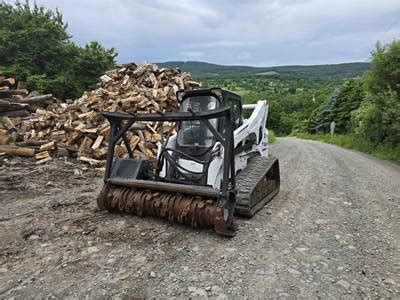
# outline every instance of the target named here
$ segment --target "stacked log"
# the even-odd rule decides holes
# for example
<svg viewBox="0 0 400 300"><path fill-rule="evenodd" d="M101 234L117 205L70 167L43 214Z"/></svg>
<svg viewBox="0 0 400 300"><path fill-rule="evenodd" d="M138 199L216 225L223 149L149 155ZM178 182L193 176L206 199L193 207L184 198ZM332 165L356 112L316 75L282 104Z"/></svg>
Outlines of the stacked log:
<svg viewBox="0 0 400 300"><path fill-rule="evenodd" d="M6 117L0 120L0 146L0 151L9 155L18 155L35 157L38 163L46 162L56 155L72 157L96 167L102 165L107 154L108 141L110 128L108 121L101 115L101 111L150 112L156 112L177 111L176 91L183 89L191 89L196 88L200 85L192 80L190 74L185 73L178 69L159 68L155 65L149 64L126 64L101 76L99 85L97 89L84 93L82 97L71 103L60 103L49 106L44 109L39 107L34 113L27 117ZM155 160L157 144L160 140L161 130L164 134L173 130L173 124L168 123L148 122L150 123L136 123L127 134L127 139L132 150L135 158ZM116 155L123 157L129 155L121 140L116 147ZM17 148L31 149L18 152Z"/></svg>
<svg viewBox="0 0 400 300"><path fill-rule="evenodd" d="M34 111L38 107L45 107L50 104L55 100L51 94L43 95L39 95L34 91L30 94L21 81L16 88L16 80L13 78L4 78L0 73L0 117L21 117L26 116L30 113Z"/></svg>

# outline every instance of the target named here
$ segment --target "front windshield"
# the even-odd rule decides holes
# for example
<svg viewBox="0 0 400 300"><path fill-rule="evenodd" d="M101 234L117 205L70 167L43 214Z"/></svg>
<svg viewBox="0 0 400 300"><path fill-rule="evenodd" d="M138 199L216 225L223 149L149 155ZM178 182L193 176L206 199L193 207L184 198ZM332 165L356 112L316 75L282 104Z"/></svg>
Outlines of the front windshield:
<svg viewBox="0 0 400 300"><path fill-rule="evenodd" d="M212 146L214 141L214 137L212 133L206 126L206 125L199 120L194 120L192 121L182 121L180 128L178 132L178 144L181 146L197 146L208 147ZM188 112L190 108L193 112L199 112L212 110L217 108L219 102L215 97L207 95L208 96L202 96L188 97L182 102L180 107L180 111ZM217 119L210 119L209 121L213 127L217 129Z"/></svg>

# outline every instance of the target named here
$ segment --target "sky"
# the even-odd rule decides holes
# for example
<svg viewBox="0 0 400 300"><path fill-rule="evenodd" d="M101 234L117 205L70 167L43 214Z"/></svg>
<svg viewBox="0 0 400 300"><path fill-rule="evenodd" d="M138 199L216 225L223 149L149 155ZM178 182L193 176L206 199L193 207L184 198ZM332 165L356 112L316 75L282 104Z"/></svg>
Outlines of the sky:
<svg viewBox="0 0 400 300"><path fill-rule="evenodd" d="M271 66L301 64L327 64L360 61L368 61L372 50L378 40L384 43L400 38L400 0L216 0L171 0L36 0L37 3L52 9L58 8L62 13L74 42L82 46L89 41L96 40L107 47L115 47L119 54L117 58L118 63L137 62L159 62L175 60L196 60L228 65Z"/></svg>

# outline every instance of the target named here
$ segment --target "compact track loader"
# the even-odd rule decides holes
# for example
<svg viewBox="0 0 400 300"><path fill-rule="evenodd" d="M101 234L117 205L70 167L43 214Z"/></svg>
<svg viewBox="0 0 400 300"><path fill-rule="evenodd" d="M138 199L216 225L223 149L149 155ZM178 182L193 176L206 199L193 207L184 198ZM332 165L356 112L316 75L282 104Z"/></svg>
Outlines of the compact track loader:
<svg viewBox="0 0 400 300"><path fill-rule="evenodd" d="M179 112L174 112L141 114L108 112L103 113L110 123L110 137L104 182L104 186L97 200L100 209L130 213L141 216L156 216L197 227L204 226L213 227L216 232L230 237L235 234L234 214L250 218L278 193L280 185L279 163L278 159L268 154L268 131L265 126L269 109L265 100L252 105L242 105L240 96L219 88L177 91L177 98L179 102ZM127 140L126 133L134 123L147 121L176 122L176 133L169 136L159 145L156 166L148 160L133 160L133 152ZM123 139L130 158L114 158L114 149L119 139ZM253 110L248 119L244 119L242 110Z"/></svg>

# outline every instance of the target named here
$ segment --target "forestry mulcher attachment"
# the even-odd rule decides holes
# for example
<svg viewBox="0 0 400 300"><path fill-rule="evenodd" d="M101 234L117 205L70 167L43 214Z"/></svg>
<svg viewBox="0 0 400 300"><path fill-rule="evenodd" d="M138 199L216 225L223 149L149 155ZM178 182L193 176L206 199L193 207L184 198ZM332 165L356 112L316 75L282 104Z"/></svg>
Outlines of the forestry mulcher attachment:
<svg viewBox="0 0 400 300"><path fill-rule="evenodd" d="M103 188L97 200L99 208L104 210L130 213L141 216L156 216L197 227L204 226L213 227L216 232L230 237L235 234L234 214L250 218L278 193L280 184L279 163L275 157L268 155L268 131L265 126L269 109L265 100L252 105L242 105L240 95L218 88L176 92L179 106L179 112L151 113L127 113L105 112L103 114L111 124L108 154ZM159 144L157 162L155 168L149 160L133 160L133 153L125 134L135 122L150 122L176 122L176 133L168 137ZM119 139L123 139L130 158L114 158L114 149ZM249 118L245 120L242 112L247 109L254 110Z"/></svg>

